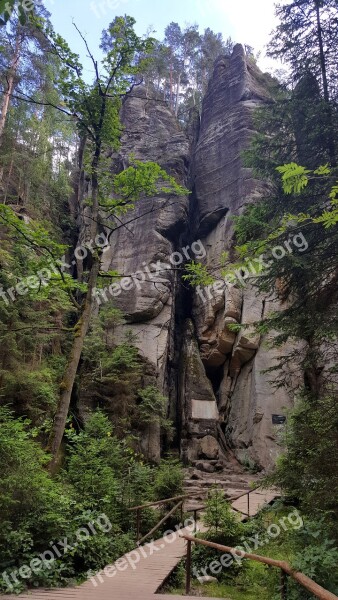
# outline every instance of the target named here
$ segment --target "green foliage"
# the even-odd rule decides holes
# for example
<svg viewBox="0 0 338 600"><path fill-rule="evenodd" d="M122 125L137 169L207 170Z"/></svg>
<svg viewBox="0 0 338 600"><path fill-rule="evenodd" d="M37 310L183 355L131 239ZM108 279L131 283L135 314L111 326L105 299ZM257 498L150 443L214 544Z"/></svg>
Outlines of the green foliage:
<svg viewBox="0 0 338 600"><path fill-rule="evenodd" d="M1 487L0 510L2 517L2 527L0 537L0 571L9 570L16 565L25 564L34 554L44 551L49 545L51 539L59 539L67 527L70 519L71 500L66 490L57 482L52 480L44 468L49 458L42 450L38 443L32 440L28 432L29 421L16 419L8 409L0 407L0 458L2 466L0 482Z"/></svg>
<svg viewBox="0 0 338 600"><path fill-rule="evenodd" d="M276 169L282 175L283 189L286 194L289 194L293 193L298 194L307 186L308 182L308 175L311 171L295 163L290 163L287 165L281 166Z"/></svg>
<svg viewBox="0 0 338 600"><path fill-rule="evenodd" d="M304 527L297 531L293 532L292 543L294 551L294 555L292 561L292 567L296 570L301 572L332 593L337 595L338 589L338 576L336 567L338 559L338 552L337 541L333 537L331 528L327 524L324 519L320 519L316 518L315 520L305 520ZM288 594L290 594L290 600L309 600L312 596L298 584L297 584L290 579Z"/></svg>
<svg viewBox="0 0 338 600"><path fill-rule="evenodd" d="M168 399L162 395L156 386L150 385L140 390L138 394L141 402L138 406L138 413L140 420L140 422L146 425L149 424L158 423L168 434L172 433L172 422L166 418Z"/></svg>
<svg viewBox="0 0 338 600"><path fill-rule="evenodd" d="M160 194L179 195L185 195L189 193L187 189L177 184L174 178L166 173L157 163L151 162L143 162L132 159L132 165L114 177L114 191L121 199L128 199L132 202L144 195L150 197Z"/></svg>
<svg viewBox="0 0 338 600"><path fill-rule="evenodd" d="M154 497L159 500L178 496L183 494L183 480L184 476L182 466L179 461L172 459L163 459L158 467L156 468L155 472L153 488Z"/></svg>
<svg viewBox="0 0 338 600"><path fill-rule="evenodd" d="M203 518L204 524L210 529L211 533L221 533L228 541L226 545L232 546L243 531L243 525L238 521L237 516L231 508L230 504L225 500L223 492L215 487L211 492L207 501L206 508Z"/></svg>
<svg viewBox="0 0 338 600"><path fill-rule="evenodd" d="M286 494L291 497L300 498L303 508L308 514L316 516L323 512L327 515L337 516L336 500L338 489L338 480L335 467L338 436L336 405L335 397L328 394L315 398L309 393L304 392L298 400L295 408L289 416L285 436L285 441L287 452L278 459L276 470L272 478L277 485L281 485Z"/></svg>
<svg viewBox="0 0 338 600"><path fill-rule="evenodd" d="M11 17L13 13L17 12L19 20L21 25L25 25L27 18L27 4L26 0L0 0L0 26L4 26ZM32 9L35 2L31 1Z"/></svg>
<svg viewBox="0 0 338 600"><path fill-rule="evenodd" d="M113 434L111 425L102 412L95 412L87 423L84 430L72 439L67 468L67 478L74 488L78 502L81 502L86 509L92 509L100 505L112 521L116 522L116 512L118 508L119 486L118 475L120 475L124 465L123 454L119 443Z"/></svg>
<svg viewBox="0 0 338 600"><path fill-rule="evenodd" d="M2 528L0 538L0 568L9 574L50 548L52 540L56 543L66 537L71 547L65 556L56 559L51 566L31 575L14 586L16 591L22 591L26 585L51 587L71 583L82 578L89 569L96 571L115 560L134 547L130 516L124 508L153 499L154 470L145 465L126 443L118 441L106 416L101 412L94 413L81 433L72 432L70 436L69 456L61 481L50 477L45 468L49 458L32 438L29 429L30 421L15 419L8 409L1 407L0 412L0 458L3 466L0 478L1 489L0 508L2 519ZM104 514L104 526L79 539L77 531L86 527ZM6 581L0 577L0 589L6 591ZM149 517L142 524L147 528L150 522Z"/></svg>
<svg viewBox="0 0 338 600"><path fill-rule="evenodd" d="M223 492L215 487L212 491L208 498L205 512L203 515L203 522L209 529L207 533L200 534L199 537L218 544L234 547L240 544L241 539L245 532L245 527L238 519L236 513L232 511L229 503L225 500ZM214 560L220 560L220 554L218 551L208 547L196 544L193 550L193 563L197 570L206 568ZM225 581L237 575L243 569L244 564L234 560L233 563L229 568L223 568L218 577L221 581Z"/></svg>
<svg viewBox="0 0 338 600"><path fill-rule="evenodd" d="M182 277L183 281L187 281L193 286L201 285L206 286L210 285L214 283L214 279L206 266L199 262L192 261L185 266L186 275L185 273Z"/></svg>

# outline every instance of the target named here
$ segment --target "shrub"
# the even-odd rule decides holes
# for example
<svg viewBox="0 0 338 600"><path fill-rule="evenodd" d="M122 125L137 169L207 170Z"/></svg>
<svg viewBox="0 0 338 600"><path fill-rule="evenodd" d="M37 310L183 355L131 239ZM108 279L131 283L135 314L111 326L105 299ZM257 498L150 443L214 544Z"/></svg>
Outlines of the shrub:
<svg viewBox="0 0 338 600"><path fill-rule="evenodd" d="M155 472L153 490L155 499L159 500L168 498L178 496L183 494L183 480L184 476L182 466L178 460L168 459L161 461L160 465L156 468Z"/></svg>

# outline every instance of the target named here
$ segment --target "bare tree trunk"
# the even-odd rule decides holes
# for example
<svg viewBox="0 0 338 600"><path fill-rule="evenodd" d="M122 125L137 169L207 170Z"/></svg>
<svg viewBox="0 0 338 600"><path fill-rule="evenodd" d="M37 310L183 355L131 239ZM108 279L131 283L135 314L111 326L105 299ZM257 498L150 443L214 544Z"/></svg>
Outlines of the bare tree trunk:
<svg viewBox="0 0 338 600"><path fill-rule="evenodd" d="M88 283L88 287L83 310L74 329L75 331L73 343L68 362L60 388L60 395L56 414L54 419L53 430L51 435L50 450L52 454L52 460L50 464L50 470L54 471L57 465L58 459L58 455L65 429L71 398L73 388L81 356L85 338L89 328L94 300L93 295L93 291L96 286L100 265L100 258L95 256L91 269Z"/></svg>
<svg viewBox="0 0 338 600"><path fill-rule="evenodd" d="M65 429L72 393L83 348L86 335L88 331L94 302L93 293L96 286L100 268L100 255L97 250L93 252L85 300L76 325L74 329L74 337L66 369L60 387L60 393L58 405L54 420L49 443L52 459L49 466L51 473L56 469L58 462L58 455ZM102 145L101 135L104 119L106 107L105 101L103 101L101 108L100 122L98 126L98 137L96 140L96 145L91 167L92 169L92 175L91 179L92 185L91 202L92 204L90 234L92 240L94 241L98 231L99 207L99 192L98 171Z"/></svg>
<svg viewBox="0 0 338 600"><path fill-rule="evenodd" d="M178 77L176 95L175 113L175 114L177 118L179 106L180 83L181 81L181 73L179 73Z"/></svg>
<svg viewBox="0 0 338 600"><path fill-rule="evenodd" d="M173 106L173 55L172 50L171 48L170 65L170 107L172 110Z"/></svg>
<svg viewBox="0 0 338 600"><path fill-rule="evenodd" d="M10 64L7 80L7 89L4 93L3 100L1 108L0 123L0 147L1 147L3 135L6 123L10 101L11 96L13 92L14 84L20 58L20 54L22 42L22 38L20 34L17 34L15 41L14 55ZM0 186L3 178L3 165L0 168Z"/></svg>
<svg viewBox="0 0 338 600"><path fill-rule="evenodd" d="M332 167L333 166L336 166L335 145L333 129L332 114L330 102L330 98L328 85L326 63L323 40L321 20L320 11L320 4L319 0L315 0L316 17L317 25L317 33L319 48L321 71L322 76L323 86L324 99L327 106L328 132L328 149Z"/></svg>
<svg viewBox="0 0 338 600"><path fill-rule="evenodd" d="M14 164L14 151L12 154L10 166L8 174L7 181L6 185L4 198L3 203L6 204L7 202L7 198L13 170ZM1 182L1 177L0 180Z"/></svg>

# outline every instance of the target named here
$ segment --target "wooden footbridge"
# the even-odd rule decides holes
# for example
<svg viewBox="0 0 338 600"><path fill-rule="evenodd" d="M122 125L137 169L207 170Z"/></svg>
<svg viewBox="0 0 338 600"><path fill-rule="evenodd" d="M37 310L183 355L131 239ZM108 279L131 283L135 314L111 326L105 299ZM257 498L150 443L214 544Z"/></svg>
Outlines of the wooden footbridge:
<svg viewBox="0 0 338 600"><path fill-rule="evenodd" d="M0 596L2 600L14 599L25 600L170 600L183 600L188 596L162 595L157 595L163 583L182 559L187 554L187 595L190 591L191 547L195 540L190 526L156 541L152 541L139 546L134 550L101 571L81 585L76 587L51 590L42 589L25 593L19 596ZM267 504L280 495L275 491L257 489L246 493L232 501L233 509L240 513L243 519L256 514ZM322 600L338 600L336 596L313 583L317 591L325 594L316 596ZM282 587L282 598L288 598L284 594L285 588ZM143 507L135 507L139 520L139 510ZM218 547L219 551L231 549L224 547ZM258 560L252 555L248 556L252 560ZM282 564L278 563L277 567L283 569ZM202 528L198 523L197 528ZM213 600L207 598L203 600Z"/></svg>

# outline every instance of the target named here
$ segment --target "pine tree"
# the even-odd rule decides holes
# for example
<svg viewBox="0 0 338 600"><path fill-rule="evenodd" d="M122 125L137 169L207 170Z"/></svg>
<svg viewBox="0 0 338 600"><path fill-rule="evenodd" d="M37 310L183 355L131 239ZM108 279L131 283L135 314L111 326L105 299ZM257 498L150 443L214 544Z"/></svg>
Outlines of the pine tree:
<svg viewBox="0 0 338 600"><path fill-rule="evenodd" d="M326 126L328 130L330 159L332 164L336 164L333 116L331 102L337 99L336 72L336 50L338 42L338 6L336 0L294 0L285 4L277 5L276 14L280 21L272 38L269 47L269 55L287 62L293 81L298 81L309 72L315 76L320 84L323 96L326 115Z"/></svg>

